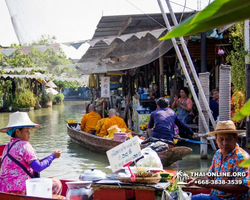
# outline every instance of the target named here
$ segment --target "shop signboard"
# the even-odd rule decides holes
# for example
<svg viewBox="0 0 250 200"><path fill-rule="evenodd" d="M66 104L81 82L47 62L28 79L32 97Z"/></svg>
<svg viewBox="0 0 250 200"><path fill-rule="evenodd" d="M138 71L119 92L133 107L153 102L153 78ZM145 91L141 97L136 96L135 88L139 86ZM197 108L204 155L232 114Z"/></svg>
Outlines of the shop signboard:
<svg viewBox="0 0 250 200"><path fill-rule="evenodd" d="M142 157L140 145L139 140L140 139L136 136L132 138L111 149L106 152L109 162L110 163L112 172L115 172L123 168L124 165L131 161L134 161L141 157Z"/></svg>
<svg viewBox="0 0 250 200"><path fill-rule="evenodd" d="M105 98L109 98L110 96L110 77L101 77L101 97Z"/></svg>

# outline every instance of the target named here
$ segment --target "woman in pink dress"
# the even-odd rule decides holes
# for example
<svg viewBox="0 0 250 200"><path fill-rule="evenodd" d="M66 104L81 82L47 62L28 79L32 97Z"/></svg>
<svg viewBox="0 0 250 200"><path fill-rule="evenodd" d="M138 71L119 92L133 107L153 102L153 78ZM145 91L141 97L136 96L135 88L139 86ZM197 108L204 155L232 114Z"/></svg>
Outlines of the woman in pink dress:
<svg viewBox="0 0 250 200"><path fill-rule="evenodd" d="M55 158L59 158L62 152L60 151L55 151L49 156L41 160L38 159L35 151L29 142L30 136L30 129L39 127L41 125L33 123L26 112L17 112L10 114L9 123L5 128L0 129L0 132L5 132L12 137L9 143L8 143L3 151L2 158L0 165L0 192L4 192L20 194L25 194L26 190L25 181L32 178L40 177L40 172L50 166L50 165ZM60 193L61 188L61 184L56 180L55 181L57 186L57 190L56 194ZM54 184L52 189L56 190L55 189Z"/></svg>

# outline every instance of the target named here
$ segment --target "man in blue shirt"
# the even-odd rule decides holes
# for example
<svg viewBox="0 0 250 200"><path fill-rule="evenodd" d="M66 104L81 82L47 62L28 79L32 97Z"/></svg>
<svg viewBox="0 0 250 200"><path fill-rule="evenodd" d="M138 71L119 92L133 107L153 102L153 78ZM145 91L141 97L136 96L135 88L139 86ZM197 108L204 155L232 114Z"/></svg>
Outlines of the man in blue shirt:
<svg viewBox="0 0 250 200"><path fill-rule="evenodd" d="M153 128L153 130L151 134L151 137L173 141L174 136L175 134L174 127L175 123L177 125L179 129L181 129L186 132L186 133L191 135L194 136L194 133L177 115L172 109L168 108L168 104L169 104L168 100L164 98L159 98L156 102L156 104L158 109L155 111L151 113L149 122L147 128ZM195 133L196 136L198 134L196 133Z"/></svg>

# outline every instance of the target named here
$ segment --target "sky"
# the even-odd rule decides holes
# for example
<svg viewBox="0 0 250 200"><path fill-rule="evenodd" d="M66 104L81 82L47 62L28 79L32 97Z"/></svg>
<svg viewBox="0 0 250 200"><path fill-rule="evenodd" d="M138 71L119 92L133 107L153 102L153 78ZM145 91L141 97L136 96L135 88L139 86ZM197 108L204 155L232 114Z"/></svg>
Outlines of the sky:
<svg viewBox="0 0 250 200"><path fill-rule="evenodd" d="M58 43L71 42L82 40L91 39L98 23L102 16L137 14L161 13L157 0L78 0L0 0L0 45L4 46L8 46L13 43L19 43L12 25L11 16L18 28L20 34L25 43L30 43L37 40L43 35L56 36ZM82 45L77 51L72 47L61 45L67 56L71 58L78 59L82 56L89 46L86 44ZM181 0L174 1L181 5L186 5L185 11L197 10L197 0ZM175 4L171 3L172 7L175 12L182 12L184 8ZM204 8L208 4L208 0L199 0L201 3L201 8ZM161 0L162 4L166 12L168 12L166 5L165 0Z"/></svg>

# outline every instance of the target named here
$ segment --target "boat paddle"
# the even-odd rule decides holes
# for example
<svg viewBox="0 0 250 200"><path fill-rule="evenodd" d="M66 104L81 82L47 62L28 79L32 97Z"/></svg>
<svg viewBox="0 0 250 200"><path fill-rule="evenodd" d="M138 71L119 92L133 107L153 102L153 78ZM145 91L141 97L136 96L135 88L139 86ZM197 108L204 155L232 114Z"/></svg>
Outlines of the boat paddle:
<svg viewBox="0 0 250 200"><path fill-rule="evenodd" d="M179 137L174 137L174 139L182 140L188 142L199 144L210 144L208 143L204 143L200 141L188 139Z"/></svg>
<svg viewBox="0 0 250 200"><path fill-rule="evenodd" d="M210 143L206 143L200 142L202 141L188 139L179 137L174 137L174 139L182 140L187 142L199 144L208 144ZM132 135L143 136L142 134L138 133L137 133L133 131L132 134Z"/></svg>

